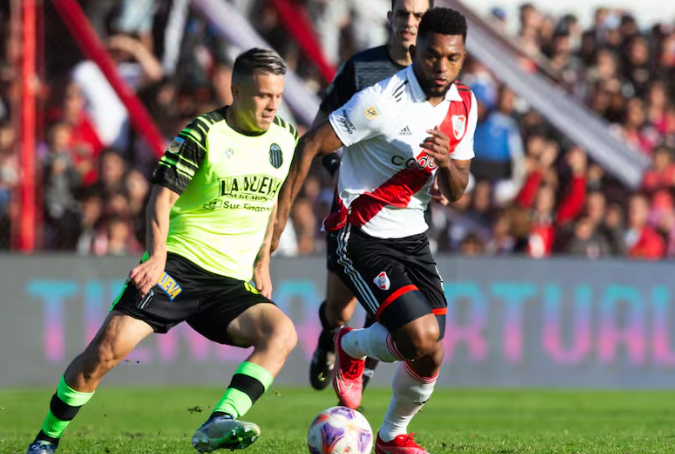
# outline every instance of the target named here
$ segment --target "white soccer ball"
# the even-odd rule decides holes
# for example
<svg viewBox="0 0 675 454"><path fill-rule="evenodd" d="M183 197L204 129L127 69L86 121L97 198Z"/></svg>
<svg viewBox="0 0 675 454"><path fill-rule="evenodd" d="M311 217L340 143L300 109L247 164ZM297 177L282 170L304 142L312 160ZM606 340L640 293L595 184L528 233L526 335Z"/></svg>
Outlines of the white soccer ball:
<svg viewBox="0 0 675 454"><path fill-rule="evenodd" d="M365 417L360 413L347 407L337 406L323 411L314 419L309 428L307 440L310 454L370 454L373 443L373 437L371 428Z"/></svg>

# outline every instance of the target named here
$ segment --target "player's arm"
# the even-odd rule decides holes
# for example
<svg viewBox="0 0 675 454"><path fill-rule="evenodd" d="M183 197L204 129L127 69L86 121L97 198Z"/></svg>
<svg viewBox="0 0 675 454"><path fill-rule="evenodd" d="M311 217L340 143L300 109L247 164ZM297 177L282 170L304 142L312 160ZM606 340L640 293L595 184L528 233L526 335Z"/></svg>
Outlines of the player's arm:
<svg viewBox="0 0 675 454"><path fill-rule="evenodd" d="M323 100L317 113L312 126L316 126L328 119L330 113L336 110L347 103L356 93L356 86L353 61L350 59L342 65L331 84L327 89ZM322 163L331 176L335 176L340 164L340 155L336 152L323 155Z"/></svg>
<svg viewBox="0 0 675 454"><path fill-rule="evenodd" d="M153 185L150 197L146 209L147 229L146 238L148 259L133 269L129 276L143 297L157 282L166 264L166 243L169 227L169 214L179 195L166 187Z"/></svg>
<svg viewBox="0 0 675 454"><path fill-rule="evenodd" d="M452 203L458 200L463 196L468 184L470 167L471 160L461 160L449 159L449 165L445 166L439 167L439 188L444 197Z"/></svg>
<svg viewBox="0 0 675 454"><path fill-rule="evenodd" d="M272 239L272 251L277 249L280 237L288 219L293 202L297 196L305 180L314 158L318 155L324 155L332 152L339 148L342 144L329 121L325 121L309 130L298 142L290 168L289 173L280 191L276 219L274 225Z"/></svg>
<svg viewBox="0 0 675 454"><path fill-rule="evenodd" d="M270 215L264 239L260 249L256 258L256 263L269 263L271 256L271 242L274 230L275 223L278 210L278 204L275 205Z"/></svg>
<svg viewBox="0 0 675 454"><path fill-rule="evenodd" d="M254 274L254 281L257 290L261 292L261 294L271 300L272 288L272 283L269 269L271 253L271 245L277 213L278 204L275 205L270 215L264 239L255 261Z"/></svg>
<svg viewBox="0 0 675 454"><path fill-rule="evenodd" d="M144 262L132 269L129 277L134 283L141 295L145 295L158 281L165 267L167 252L166 243L169 227L170 211L180 196L187 187L197 171L206 153L206 135L208 126L202 120L197 119L180 132L172 142L156 166L151 180L153 184L151 195L146 210L147 237L146 238L148 257Z"/></svg>
<svg viewBox="0 0 675 454"><path fill-rule="evenodd" d="M280 192L278 205L278 210L272 242L272 251L276 250L279 239L288 219L293 202L301 189L314 158L318 155L325 155L334 151L342 146L348 147L354 144L374 137L383 133L389 123L382 112L387 110L379 107L378 103L381 99L381 90L376 87L370 87L358 93L346 104L331 114L327 120L309 130L298 142L288 176Z"/></svg>
<svg viewBox="0 0 675 454"><path fill-rule="evenodd" d="M448 137L437 127L430 131L430 136L421 146L427 150L427 154L431 155L438 165L437 176L439 189L445 198L452 202L459 200L463 195L468 185L471 160L474 156L473 144L477 120L476 98L472 96L472 106L468 116L465 135L450 155Z"/></svg>
<svg viewBox="0 0 675 454"><path fill-rule="evenodd" d="M323 166L329 173L331 177L335 177L340 165L340 157L339 152L335 151L322 156L321 162ZM317 114L314 121L313 126L316 126L328 119L329 114L320 109Z"/></svg>

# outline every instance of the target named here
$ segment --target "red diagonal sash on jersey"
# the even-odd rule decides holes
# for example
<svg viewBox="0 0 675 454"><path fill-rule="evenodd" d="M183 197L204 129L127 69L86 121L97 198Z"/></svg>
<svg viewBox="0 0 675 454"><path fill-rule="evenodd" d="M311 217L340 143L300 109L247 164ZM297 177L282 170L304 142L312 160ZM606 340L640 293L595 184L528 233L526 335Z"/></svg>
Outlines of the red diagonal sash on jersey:
<svg viewBox="0 0 675 454"><path fill-rule="evenodd" d="M406 169L398 172L372 192L367 192L361 195L351 203L348 219L351 224L355 226L360 227L366 224L386 206L393 206L399 208L406 208L410 202L412 196L423 188L428 182L431 170L427 168L423 169L416 168L411 170ZM426 152L422 152L418 157L426 156Z"/></svg>
<svg viewBox="0 0 675 454"><path fill-rule="evenodd" d="M422 189L428 182L432 169L426 167L422 169L416 168L411 170L405 169L398 172L372 192L366 192L354 200L348 210L338 196L338 211L330 214L324 222L324 227L328 230L337 230L343 227L347 221L356 227L361 227L367 223L386 206L391 206L399 208L406 208L410 202L413 195ZM451 103L444 119L439 128L450 139L450 154L454 150L466 133L468 125L468 116L472 102L470 90L465 86L457 83L459 93L463 100L463 103ZM417 158L418 162L423 157L428 157L423 150Z"/></svg>

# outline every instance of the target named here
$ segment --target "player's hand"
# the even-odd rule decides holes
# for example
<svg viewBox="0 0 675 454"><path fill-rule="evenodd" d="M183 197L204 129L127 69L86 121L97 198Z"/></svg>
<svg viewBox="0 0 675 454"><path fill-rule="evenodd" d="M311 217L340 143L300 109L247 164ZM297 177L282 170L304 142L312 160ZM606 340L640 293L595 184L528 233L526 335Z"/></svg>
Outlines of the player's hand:
<svg viewBox="0 0 675 454"><path fill-rule="evenodd" d="M450 150L449 152L450 143L449 139L437 126L432 130L426 130L430 134L420 146L426 150L427 155L433 158L438 167L447 167L450 162Z"/></svg>
<svg viewBox="0 0 675 454"><path fill-rule="evenodd" d="M131 279L141 295L144 296L158 283L166 264L166 258L164 258L153 256L130 271L129 278Z"/></svg>
<svg viewBox="0 0 675 454"><path fill-rule="evenodd" d="M269 267L269 261L261 261L255 264L253 279L257 290L266 298L271 299L272 293L272 282Z"/></svg>

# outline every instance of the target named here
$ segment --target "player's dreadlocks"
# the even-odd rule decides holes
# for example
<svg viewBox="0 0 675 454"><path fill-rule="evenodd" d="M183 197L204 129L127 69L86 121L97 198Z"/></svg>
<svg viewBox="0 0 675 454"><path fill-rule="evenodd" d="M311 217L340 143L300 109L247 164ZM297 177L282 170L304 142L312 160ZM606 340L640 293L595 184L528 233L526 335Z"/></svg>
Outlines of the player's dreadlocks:
<svg viewBox="0 0 675 454"><path fill-rule="evenodd" d="M418 36L423 37L428 33L433 33L447 35L461 35L464 41L466 41L467 31L467 25L466 18L459 12L449 8L437 7L428 10L423 16L419 26Z"/></svg>
<svg viewBox="0 0 675 454"><path fill-rule="evenodd" d="M266 73L277 75L282 75L286 74L286 67L281 57L275 51L257 48L253 48L237 56L233 66L232 83L235 84L239 81L249 78L253 75L254 70L260 70Z"/></svg>

